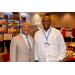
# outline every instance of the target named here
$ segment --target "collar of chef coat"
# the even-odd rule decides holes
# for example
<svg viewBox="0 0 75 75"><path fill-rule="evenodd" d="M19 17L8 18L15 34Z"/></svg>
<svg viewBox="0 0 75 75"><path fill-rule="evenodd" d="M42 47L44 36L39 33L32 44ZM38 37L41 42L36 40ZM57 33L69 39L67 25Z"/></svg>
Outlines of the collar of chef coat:
<svg viewBox="0 0 75 75"><path fill-rule="evenodd" d="M46 35L47 37L47 35L49 32L49 31L52 27L51 25L50 27L46 32L43 27L43 29Z"/></svg>

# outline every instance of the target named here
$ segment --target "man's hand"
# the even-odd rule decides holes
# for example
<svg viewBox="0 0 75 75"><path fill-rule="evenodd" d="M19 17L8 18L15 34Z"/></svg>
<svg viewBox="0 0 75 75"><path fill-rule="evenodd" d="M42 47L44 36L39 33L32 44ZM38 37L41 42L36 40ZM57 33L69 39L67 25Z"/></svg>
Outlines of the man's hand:
<svg viewBox="0 0 75 75"><path fill-rule="evenodd" d="M40 62L37 60L35 60L35 62Z"/></svg>
<svg viewBox="0 0 75 75"><path fill-rule="evenodd" d="M61 60L58 61L63 62Z"/></svg>
<svg viewBox="0 0 75 75"><path fill-rule="evenodd" d="M61 60L63 61L59 60L61 62L65 62L65 59Z"/></svg>

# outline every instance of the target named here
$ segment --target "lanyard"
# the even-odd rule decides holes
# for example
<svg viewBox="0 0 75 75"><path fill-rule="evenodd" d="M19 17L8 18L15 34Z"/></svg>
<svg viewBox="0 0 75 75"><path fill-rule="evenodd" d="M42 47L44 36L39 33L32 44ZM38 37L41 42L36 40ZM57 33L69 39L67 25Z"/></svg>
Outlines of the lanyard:
<svg viewBox="0 0 75 75"><path fill-rule="evenodd" d="M49 32L46 38L46 36L46 35L43 29L42 29L45 37L46 39L46 43L47 42L49 34L50 34L52 28L50 28Z"/></svg>

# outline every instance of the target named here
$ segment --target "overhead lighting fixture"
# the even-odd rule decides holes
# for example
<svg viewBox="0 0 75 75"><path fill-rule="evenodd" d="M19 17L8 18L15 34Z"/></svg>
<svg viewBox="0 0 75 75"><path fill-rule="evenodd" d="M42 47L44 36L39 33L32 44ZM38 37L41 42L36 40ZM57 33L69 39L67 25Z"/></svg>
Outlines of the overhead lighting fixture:
<svg viewBox="0 0 75 75"><path fill-rule="evenodd" d="M21 16L28 16L28 14L24 13L20 13Z"/></svg>
<svg viewBox="0 0 75 75"><path fill-rule="evenodd" d="M40 21L39 24L40 26Z"/></svg>
<svg viewBox="0 0 75 75"><path fill-rule="evenodd" d="M38 24L36 21L36 26Z"/></svg>
<svg viewBox="0 0 75 75"><path fill-rule="evenodd" d="M6 13L13 13L11 12L3 12Z"/></svg>

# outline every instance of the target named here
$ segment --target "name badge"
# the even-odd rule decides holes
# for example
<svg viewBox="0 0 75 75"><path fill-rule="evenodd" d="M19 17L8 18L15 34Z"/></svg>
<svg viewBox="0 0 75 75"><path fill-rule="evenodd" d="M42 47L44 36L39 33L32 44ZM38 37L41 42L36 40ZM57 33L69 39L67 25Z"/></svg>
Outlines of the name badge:
<svg viewBox="0 0 75 75"><path fill-rule="evenodd" d="M50 46L51 45L47 42L43 44L48 45Z"/></svg>
<svg viewBox="0 0 75 75"><path fill-rule="evenodd" d="M50 46L50 44L48 43L44 43L44 47L47 48L51 47Z"/></svg>

